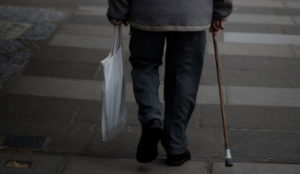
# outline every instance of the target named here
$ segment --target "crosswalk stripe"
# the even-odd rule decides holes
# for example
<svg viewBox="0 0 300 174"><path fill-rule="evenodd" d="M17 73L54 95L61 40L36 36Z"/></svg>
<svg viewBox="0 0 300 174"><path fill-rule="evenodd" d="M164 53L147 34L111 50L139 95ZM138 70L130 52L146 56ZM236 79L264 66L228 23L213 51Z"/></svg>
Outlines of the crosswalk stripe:
<svg viewBox="0 0 300 174"><path fill-rule="evenodd" d="M30 76L23 75L17 80L8 91L8 93L24 95L31 95L53 97L58 97L89 100L101 100L101 96L102 82L98 81L66 79L44 77ZM256 87L224 86L225 100L225 104L236 105L243 105L266 106L300 107L300 88L280 88ZM199 93L197 97L197 104L218 104L219 102L217 86L206 86L200 85L199 89ZM127 102L135 102L131 83L126 83L126 88ZM163 84L160 85L159 92L161 97L160 100L163 101Z"/></svg>
<svg viewBox="0 0 300 174"><path fill-rule="evenodd" d="M259 56L282 57L294 57L292 50L293 49L286 45L270 45L264 44L232 43L228 43L220 42L219 45L221 54L230 55L246 55ZM112 41L111 37L104 36L82 35L73 35L69 34L59 33L53 39L50 43L51 46L71 47L78 48L104 49L110 50L111 45ZM123 47L125 51L128 51L129 39L124 37L123 42ZM213 54L213 47L211 42L208 42L208 54Z"/></svg>
<svg viewBox="0 0 300 174"><path fill-rule="evenodd" d="M291 16L283 16L267 15L249 14L240 14L234 13L228 17L228 22L237 23L247 23L258 24L262 24L281 25L294 25L294 23Z"/></svg>
<svg viewBox="0 0 300 174"><path fill-rule="evenodd" d="M245 43L253 43L268 44L287 45L300 45L300 36L298 35L277 34L259 33L254 33L236 32L225 32L224 35L224 42L228 42Z"/></svg>
<svg viewBox="0 0 300 174"><path fill-rule="evenodd" d="M99 16L105 16L106 14L107 8L109 7L105 6L79 6L78 10L76 12L77 15L84 15Z"/></svg>

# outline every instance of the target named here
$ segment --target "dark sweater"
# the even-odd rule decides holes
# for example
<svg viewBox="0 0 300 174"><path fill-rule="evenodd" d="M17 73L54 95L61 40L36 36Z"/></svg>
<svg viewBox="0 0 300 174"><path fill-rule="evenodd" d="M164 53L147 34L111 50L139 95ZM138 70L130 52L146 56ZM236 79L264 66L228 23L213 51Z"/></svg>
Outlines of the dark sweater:
<svg viewBox="0 0 300 174"><path fill-rule="evenodd" d="M199 31L207 29L210 25L212 19L225 19L232 11L232 0L109 0L109 8L106 16L110 19L120 20L124 20L129 21L130 25L138 29L150 31Z"/></svg>

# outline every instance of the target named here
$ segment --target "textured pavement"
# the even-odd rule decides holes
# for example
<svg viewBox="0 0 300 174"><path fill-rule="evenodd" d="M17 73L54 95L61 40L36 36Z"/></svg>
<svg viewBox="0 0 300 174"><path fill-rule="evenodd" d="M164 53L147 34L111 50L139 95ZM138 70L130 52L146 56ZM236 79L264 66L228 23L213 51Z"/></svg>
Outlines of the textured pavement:
<svg viewBox="0 0 300 174"><path fill-rule="evenodd" d="M103 73L96 74L98 62L107 56L111 45L113 29L105 17L107 5L106 0L43 0L11 0L4 1L1 7L8 5L16 7L39 9L53 8L65 14L64 18L53 24L57 26L52 34L43 40L30 56L27 65L7 86L0 96L0 174L19 173L79 174L110 173L165 173L242 174L280 174L300 174L300 28L300 0L234 0L235 8L227 23L225 31L218 36L219 46L222 62L222 70L227 118L232 154L236 165L232 168L225 168L223 163L224 147L216 74L211 37L207 32L207 50L196 107L188 127L189 147L192 153L192 160L178 168L164 166L165 153L160 145L159 150L159 159L149 164L138 164L134 158L140 132L140 128L137 118L137 106L133 95L128 57L129 29L123 26L123 38L125 58L125 68L128 116L128 123L125 129L111 141L105 143L101 141L101 92ZM17 149L1 146L9 134L14 135L41 136L46 138L41 148L33 151L20 145ZM27 168L12 168L5 165L8 160L33 161L32 167ZM162 104L163 84L164 67L160 67L161 81L160 93Z"/></svg>
<svg viewBox="0 0 300 174"><path fill-rule="evenodd" d="M6 83L13 79L14 75L22 70L25 66L28 58L34 55L36 49L38 49L42 43L44 41L52 35L56 27L56 23L66 16L64 13L53 8L35 8L29 7L7 6L0 6L0 47L0 91L3 91Z"/></svg>

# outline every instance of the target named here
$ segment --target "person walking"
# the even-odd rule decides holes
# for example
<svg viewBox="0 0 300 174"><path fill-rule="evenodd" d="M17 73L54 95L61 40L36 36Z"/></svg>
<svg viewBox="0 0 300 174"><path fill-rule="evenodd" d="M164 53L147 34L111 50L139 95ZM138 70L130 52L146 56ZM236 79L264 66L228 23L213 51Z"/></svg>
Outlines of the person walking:
<svg viewBox="0 0 300 174"><path fill-rule="evenodd" d="M138 118L142 127L142 132L137 149L136 157L139 162L145 163L155 160L158 154L157 146L160 140L167 154L166 164L175 166L179 166L191 159L191 154L187 147L188 143L186 129L196 103L196 98L202 70L206 39L205 30L209 29L215 35L224 27L225 21L232 11L232 0L108 0L109 6L107 13L107 17L113 25L130 24L130 42L129 46L130 54L129 60L132 66L132 71L131 71L134 95L138 106ZM162 107L159 98L158 89L160 84L159 75L159 68L162 64L162 59L165 47L165 57L164 92L165 111L164 120L162 116Z"/></svg>

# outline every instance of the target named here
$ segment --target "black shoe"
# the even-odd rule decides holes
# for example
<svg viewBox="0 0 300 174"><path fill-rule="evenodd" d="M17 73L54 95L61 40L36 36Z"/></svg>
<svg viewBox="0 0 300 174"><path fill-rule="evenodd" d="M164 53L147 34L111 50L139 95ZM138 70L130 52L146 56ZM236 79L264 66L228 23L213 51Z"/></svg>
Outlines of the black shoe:
<svg viewBox="0 0 300 174"><path fill-rule="evenodd" d="M145 163L153 161L157 157L158 153L157 146L159 141L161 137L162 129L162 124L160 120L158 119L153 119L142 128L142 133L139 144L138 145L136 156L138 162Z"/></svg>
<svg viewBox="0 0 300 174"><path fill-rule="evenodd" d="M184 153L176 155L167 155L167 159L166 164L170 166L179 166L186 162L186 161L191 160L191 155L189 150L187 148L186 151Z"/></svg>

